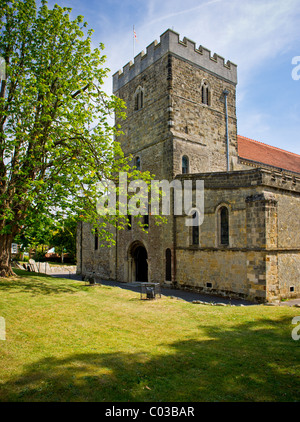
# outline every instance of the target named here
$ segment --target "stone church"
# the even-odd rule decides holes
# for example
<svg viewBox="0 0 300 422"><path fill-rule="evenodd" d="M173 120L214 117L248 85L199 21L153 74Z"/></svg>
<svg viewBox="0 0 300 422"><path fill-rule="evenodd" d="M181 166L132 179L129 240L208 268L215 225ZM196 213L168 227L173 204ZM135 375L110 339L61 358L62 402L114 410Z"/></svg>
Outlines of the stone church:
<svg viewBox="0 0 300 422"><path fill-rule="evenodd" d="M113 76L113 93L125 101L127 106L127 120L120 122L124 134L120 139L124 153L133 157L132 164L142 171L150 171L159 180L204 181L204 217L201 225L186 227L185 216L171 215L167 217L167 224L157 226L152 215L142 217L148 228L148 233L143 232L134 217L126 229L115 233L115 246L108 248L98 247L97 239L87 223L79 223L77 237L77 271L84 276L115 280L121 282L143 281L156 282L176 288L263 302L300 296L300 156L244 137L237 134L236 102L237 66L204 48L185 38L181 40L178 33L168 30L160 36L160 42L155 41Z"/></svg>

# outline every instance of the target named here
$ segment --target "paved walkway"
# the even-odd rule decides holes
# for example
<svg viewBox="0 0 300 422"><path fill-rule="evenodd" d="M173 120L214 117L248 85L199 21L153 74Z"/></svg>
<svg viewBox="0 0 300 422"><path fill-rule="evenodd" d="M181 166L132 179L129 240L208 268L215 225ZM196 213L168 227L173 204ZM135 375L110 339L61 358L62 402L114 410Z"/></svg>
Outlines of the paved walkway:
<svg viewBox="0 0 300 422"><path fill-rule="evenodd" d="M198 301L206 303L224 304L229 305L229 304L237 306L250 306L255 304L248 301L242 300L225 298L206 294L202 294L194 292L182 290L169 288L165 287L161 287L161 294L164 296L170 297L176 300L183 300L189 302ZM141 291L140 283L124 283L110 282L102 281L102 284L114 286L139 292Z"/></svg>
<svg viewBox="0 0 300 422"><path fill-rule="evenodd" d="M281 301L280 306L295 306L300 307L300 298L296 298L298 299L293 299L288 301L282 302Z"/></svg>
<svg viewBox="0 0 300 422"><path fill-rule="evenodd" d="M188 302L199 301L207 303L224 304L229 304L237 306L250 306L256 304L245 300L231 299L215 296L203 294L187 291L169 288L163 287L161 289L161 294L164 296L171 297L175 300L184 300ZM105 280L101 280L101 284L114 287L118 287L123 289L130 290L135 292L140 293L141 289L140 283L136 282L130 283L124 283L112 281ZM53 277L69 278L81 281L82 279L80 275L72 274L67 275L62 273L60 274L52 274Z"/></svg>
<svg viewBox="0 0 300 422"><path fill-rule="evenodd" d="M249 301L236 299L232 299L215 296L206 294L202 294L193 292L175 289L165 287L161 287L161 294L164 296L170 297L176 300L183 300L189 302L198 301L206 303L222 304L240 306L252 306L258 304ZM105 280L101 280L101 284L114 287L118 287L124 289L130 290L135 292L140 293L141 289L140 283L136 282L130 283L124 283L112 281ZM50 274L54 277L65 278L69 278L81 281L82 279L80 275L69 273L58 273L56 274ZM300 306L300 298L288 301L282 302L278 305L283 306Z"/></svg>

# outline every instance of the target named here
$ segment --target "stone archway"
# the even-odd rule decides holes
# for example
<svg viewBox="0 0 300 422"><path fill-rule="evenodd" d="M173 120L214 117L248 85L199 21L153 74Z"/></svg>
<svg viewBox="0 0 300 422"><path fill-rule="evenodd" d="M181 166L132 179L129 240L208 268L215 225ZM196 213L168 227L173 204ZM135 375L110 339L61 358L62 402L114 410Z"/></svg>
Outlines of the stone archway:
<svg viewBox="0 0 300 422"><path fill-rule="evenodd" d="M128 279L132 281L144 282L148 282L148 257L147 250L141 242L135 242L131 247L129 253L129 257L131 265L130 271L131 275Z"/></svg>

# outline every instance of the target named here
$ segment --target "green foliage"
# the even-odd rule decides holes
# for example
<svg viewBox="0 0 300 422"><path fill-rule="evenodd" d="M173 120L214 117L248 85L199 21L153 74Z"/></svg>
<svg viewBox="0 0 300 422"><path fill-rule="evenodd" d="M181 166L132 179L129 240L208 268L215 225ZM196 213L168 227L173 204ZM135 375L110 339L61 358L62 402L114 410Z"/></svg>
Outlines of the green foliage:
<svg viewBox="0 0 300 422"><path fill-rule="evenodd" d="M72 254L70 255L75 256L76 250L76 236L77 220L74 215L65 216L57 214L56 220L54 220L50 217L41 213L38 222L30 213L26 225L23 229L20 234L15 237L14 242L20 245L22 245L23 249L31 248L35 248L39 245L45 245L50 248L55 247L57 251ZM40 258L44 258L45 252L37 250L36 253L40 252Z"/></svg>
<svg viewBox="0 0 300 422"><path fill-rule="evenodd" d="M74 257L76 253L76 235L77 221L71 217L64 219L60 220L57 225L56 230L52 234L49 245L50 244L52 248L54 246L56 251L60 253L69 253Z"/></svg>
<svg viewBox="0 0 300 422"><path fill-rule="evenodd" d="M51 217L46 214L41 213L37 214L28 211L28 215L26 219L26 223L19 234L15 237L14 242L22 246L23 249L34 248L38 245L50 245L52 235L56 228L55 222Z"/></svg>
<svg viewBox="0 0 300 422"><path fill-rule="evenodd" d="M96 206L98 196L97 181L114 180L119 171L130 172L129 178L143 178L149 181L150 175L131 170L116 139L121 129L112 125L109 118L113 112L124 118L124 102L114 96L107 96L101 88L108 71L105 65L104 47L101 43L98 48L92 49L91 42L92 30L87 28L82 16L70 20L70 9L55 5L53 10L48 9L46 0L38 10L34 0L14 1L0 0L0 56L4 57L6 68L6 80L1 80L0 102L0 234L11 234L15 237L20 231L27 242L44 240L49 228L56 224L58 213L91 221L96 226L98 222ZM98 226L98 234L106 239L111 240L107 224L120 228L120 215L103 217L102 224Z"/></svg>

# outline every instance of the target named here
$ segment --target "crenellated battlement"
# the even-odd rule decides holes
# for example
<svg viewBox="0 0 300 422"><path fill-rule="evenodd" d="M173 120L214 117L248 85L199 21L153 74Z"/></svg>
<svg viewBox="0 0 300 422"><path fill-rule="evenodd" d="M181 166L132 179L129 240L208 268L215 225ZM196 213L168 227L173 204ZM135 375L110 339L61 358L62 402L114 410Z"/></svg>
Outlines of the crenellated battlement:
<svg viewBox="0 0 300 422"><path fill-rule="evenodd" d="M224 58L216 54L212 55L210 50L200 45L199 48L196 48L196 43L185 37L181 41L179 34L169 29L160 36L160 42L154 41L146 48L146 53L143 51L134 58L134 62L130 61L120 70L113 75L113 92L115 92L151 65L168 53L172 53L184 59L193 63L211 73L215 74L229 82L237 85L237 65L229 61L225 62Z"/></svg>

